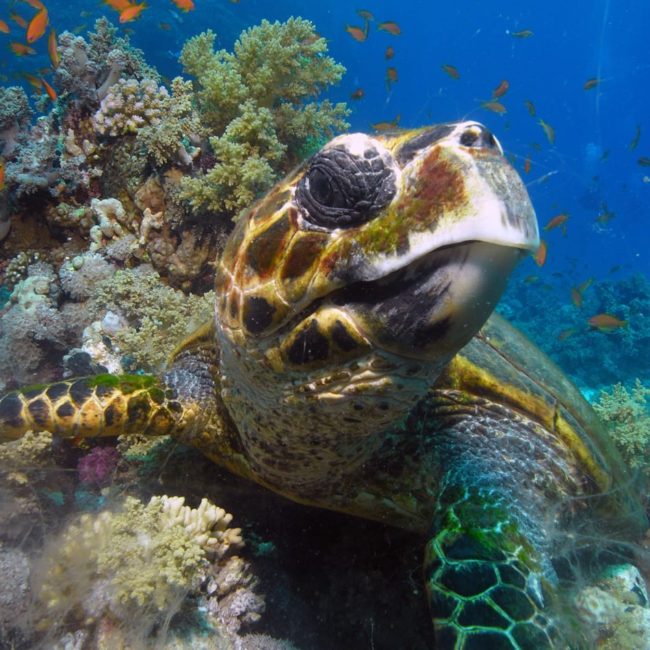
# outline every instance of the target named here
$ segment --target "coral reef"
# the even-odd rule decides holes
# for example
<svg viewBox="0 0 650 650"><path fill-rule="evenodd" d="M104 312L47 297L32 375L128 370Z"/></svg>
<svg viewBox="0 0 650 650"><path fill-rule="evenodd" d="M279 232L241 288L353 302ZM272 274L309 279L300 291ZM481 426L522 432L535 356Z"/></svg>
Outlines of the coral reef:
<svg viewBox="0 0 650 650"><path fill-rule="evenodd" d="M102 17L95 22L95 31L88 34L88 41L67 31L60 34L58 40L58 49L60 62L55 71L55 84L61 90L65 100L73 102L76 110L95 110L98 104L106 95L113 84L117 83L121 75L130 78L140 79L147 78L158 84L159 74L144 62L144 53L132 47L127 39L116 36L117 30L107 19Z"/></svg>
<svg viewBox="0 0 650 650"><path fill-rule="evenodd" d="M214 295L211 291L203 296L186 295L161 283L158 274L144 265L134 269L124 269L95 286L93 301L98 310L108 310L123 319L127 326L117 328L103 325L102 332L112 340L112 347L119 350L124 357L130 358L130 368L151 371L160 369L176 346L197 327L212 317Z"/></svg>
<svg viewBox="0 0 650 650"><path fill-rule="evenodd" d="M10 156L18 145L17 139L20 133L28 123L31 116L31 111L26 94L22 88L17 86L10 87L0 87L0 144L2 144L0 151L0 155L6 157Z"/></svg>
<svg viewBox="0 0 650 650"><path fill-rule="evenodd" d="M79 478L81 483L93 487L104 487L110 484L119 459L119 453L114 447L95 447L90 453L81 458L78 464Z"/></svg>
<svg viewBox="0 0 650 650"><path fill-rule="evenodd" d="M247 565L232 553L242 546L240 530L228 527L233 517L204 499L196 510L184 505L184 498L152 497L147 505L132 497L126 497L119 508L81 516L66 525L60 535L49 540L33 570L33 589L46 617L38 626L58 627L67 622L76 621L86 627L107 617L122 630L137 637L146 636L156 623L161 623L179 611L186 596L197 590L208 572L221 581L218 588L226 595L248 581L246 577ZM228 583L220 572L227 566ZM211 562L217 567L211 571Z"/></svg>
<svg viewBox="0 0 650 650"><path fill-rule="evenodd" d="M616 565L610 567L598 582L580 591L575 599L579 616L585 625L594 635L593 646L605 650L616 650L620 648L634 648L640 650L650 650L650 603L645 583L637 569L630 565Z"/></svg>
<svg viewBox="0 0 650 650"><path fill-rule="evenodd" d="M570 286L563 277L552 282L522 278L511 283L498 306L498 311L523 331L569 374L579 387L588 390L612 385L626 377L638 377L645 382L650 381L650 357L647 353L650 339L650 283L644 274L636 274L621 280L595 280L582 296L582 306L577 308L570 300ZM590 317L600 313L611 313L627 321L627 326L610 331L603 331L589 327L587 321Z"/></svg>
<svg viewBox="0 0 650 650"><path fill-rule="evenodd" d="M213 51L214 34L207 32L187 42L182 62L195 81L174 78L168 89L160 84L160 76L105 18L86 36L64 32L58 36L58 62L52 83L59 96L51 110L31 123L27 98L20 88L1 89L0 142L5 150L6 189L0 197L0 233L6 259L29 250L29 240L59 274L62 260L57 251L65 239L66 257L77 262L87 252L101 252L109 263L131 267L149 261L169 284L187 291L205 291L211 284L212 262L235 215L269 187L278 176L296 163L312 144L345 127L346 105L317 100L317 95L342 77L343 68L326 55L326 40L317 36L310 22L295 18L283 23L266 22L242 33L232 53ZM66 262L60 279L70 280L70 262ZM66 289L66 298L82 299ZM215 220L209 210L225 218Z"/></svg>
<svg viewBox="0 0 650 650"><path fill-rule="evenodd" d="M44 262L29 265L28 276L16 284L11 294L9 306L0 317L0 383L5 390L10 385L35 383L43 377L55 377L56 359L48 356L48 350L58 352L60 357L75 340L79 333L77 321L67 318L66 312L58 308L58 298L59 288L56 276L52 267ZM15 363L15 359L20 359L20 363Z"/></svg>
<svg viewBox="0 0 650 650"><path fill-rule="evenodd" d="M88 252L62 261L57 275L51 265L32 255L23 254L16 259L10 270L10 276L15 284L8 303L0 314L0 384L4 390L17 384L31 384L60 378L63 356L70 357L81 351L89 354L98 371L104 369L113 372L159 370L179 343L197 327L211 318L214 295L211 291L203 296L189 295L165 285L158 274L148 264L122 270L98 252ZM136 247L135 239L131 235L127 247Z"/></svg>
<svg viewBox="0 0 650 650"><path fill-rule="evenodd" d="M253 198L269 187L275 178L299 162L301 149L309 138L329 138L334 131L348 128L344 118L349 114L345 105L313 101L314 97L341 78L344 68L325 55L327 50L326 40L317 36L311 22L298 18L291 18L285 23L265 21L243 32L231 53L224 50L214 51L215 33L207 31L189 40L183 49L180 59L185 71L196 79L196 98L201 121L209 130L214 164L204 174L182 181L182 195L196 209L206 209L233 217L239 210L248 206Z"/></svg>
<svg viewBox="0 0 650 650"><path fill-rule="evenodd" d="M650 388L637 379L633 387L630 391L621 383L615 384L610 391L601 391L597 401L593 402L593 407L607 426L610 433L630 467L642 470L650 479L650 406L646 401L650 394Z"/></svg>

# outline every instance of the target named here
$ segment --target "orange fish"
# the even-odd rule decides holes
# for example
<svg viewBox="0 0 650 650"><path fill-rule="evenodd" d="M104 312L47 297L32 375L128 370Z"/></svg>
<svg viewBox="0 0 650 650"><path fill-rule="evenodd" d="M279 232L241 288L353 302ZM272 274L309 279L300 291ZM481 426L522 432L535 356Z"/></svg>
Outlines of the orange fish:
<svg viewBox="0 0 650 650"><path fill-rule="evenodd" d="M634 136L630 143L629 142L628 148L630 151L634 150L637 146L640 140L641 134L641 127L642 126L638 125L636 127Z"/></svg>
<svg viewBox="0 0 650 650"><path fill-rule="evenodd" d="M139 5L131 5L126 9L121 12L119 18L119 22L122 23L130 22L136 20L140 15L143 10L147 8L147 6L144 2Z"/></svg>
<svg viewBox="0 0 650 650"><path fill-rule="evenodd" d="M10 33L10 29L8 25L5 21L1 20L0 21L0 32L7 34Z"/></svg>
<svg viewBox="0 0 650 650"><path fill-rule="evenodd" d="M378 30L385 31L391 34L396 36L401 34L401 28L396 22L392 21L385 21L377 25Z"/></svg>
<svg viewBox="0 0 650 650"><path fill-rule="evenodd" d="M361 88L357 89L351 93L350 98L353 100L359 100L363 98L365 94L364 90Z"/></svg>
<svg viewBox="0 0 650 650"><path fill-rule="evenodd" d="M392 84L398 81L398 73L396 67L388 67L386 71L386 77L385 79L386 81L387 88L389 91Z"/></svg>
<svg viewBox="0 0 650 650"><path fill-rule="evenodd" d="M356 11L357 15L359 15L363 20L370 21L374 20L374 16L371 11L360 9Z"/></svg>
<svg viewBox="0 0 650 650"><path fill-rule="evenodd" d="M48 38L48 52L52 66L55 70L59 66L60 58L58 53L56 33L54 29L51 29Z"/></svg>
<svg viewBox="0 0 650 650"><path fill-rule="evenodd" d="M16 56L33 55L37 52L32 48L28 46L21 43L15 42L10 42L10 48L14 54L18 55Z"/></svg>
<svg viewBox="0 0 650 650"><path fill-rule="evenodd" d="M24 0L22 1L26 3L29 5L33 8L38 10L42 10L45 8L43 3L39 0Z"/></svg>
<svg viewBox="0 0 650 650"><path fill-rule="evenodd" d="M609 209L606 202L604 200L601 204L601 211L594 221L602 225L607 224L610 220L616 216L615 213L610 210Z"/></svg>
<svg viewBox="0 0 650 650"><path fill-rule="evenodd" d="M589 90L594 88L600 83L600 79L596 78L589 78L584 84L583 89L585 90Z"/></svg>
<svg viewBox="0 0 650 650"><path fill-rule="evenodd" d="M352 38L358 42L364 42L367 37L367 30L362 29L356 26L346 25L345 29L352 37Z"/></svg>
<svg viewBox="0 0 650 650"><path fill-rule="evenodd" d="M498 114L505 114L507 111L506 107L501 103L497 101L488 101L486 102L482 102L481 105L482 108L486 109Z"/></svg>
<svg viewBox="0 0 650 650"><path fill-rule="evenodd" d="M375 131L382 132L389 131L397 129L401 116L397 115L395 119L389 122L388 121L371 124L371 126Z"/></svg>
<svg viewBox="0 0 650 650"><path fill-rule="evenodd" d="M103 2L112 8L121 13L130 7L131 3L127 0L103 0Z"/></svg>
<svg viewBox="0 0 650 650"><path fill-rule="evenodd" d="M28 43L33 43L44 35L49 21L48 13L46 9L42 9L31 20L27 29L26 39Z"/></svg>
<svg viewBox="0 0 650 650"><path fill-rule="evenodd" d="M628 321L619 319L611 314L601 313L589 318L587 322L592 327L604 331L612 331L615 329L625 327L628 325Z"/></svg>
<svg viewBox="0 0 650 650"><path fill-rule="evenodd" d="M554 144L555 140L555 131L553 127L544 121L541 118L538 122L543 129L548 140L550 144Z"/></svg>
<svg viewBox="0 0 650 650"><path fill-rule="evenodd" d="M395 51L394 53L394 48L391 46L387 46L386 50L385 51L385 59L388 60L392 59L394 57Z"/></svg>
<svg viewBox="0 0 650 650"><path fill-rule="evenodd" d="M448 64L443 64L441 67L443 71L449 75L452 78L456 80L460 79L460 74L458 70L455 66Z"/></svg>
<svg viewBox="0 0 650 650"><path fill-rule="evenodd" d="M547 231L551 230L560 226L563 226L567 221L570 216L566 213L561 213L554 217L544 226L544 230Z"/></svg>
<svg viewBox="0 0 650 650"><path fill-rule="evenodd" d="M188 12L195 9L195 6L193 0L171 0L177 7L179 9L185 12Z"/></svg>
<svg viewBox="0 0 650 650"><path fill-rule="evenodd" d="M590 277L584 281L576 287L579 292L583 293L590 287L593 282L594 278Z"/></svg>
<svg viewBox="0 0 650 650"><path fill-rule="evenodd" d="M4 160L0 158L0 191L4 190L5 186L5 171Z"/></svg>
<svg viewBox="0 0 650 650"><path fill-rule="evenodd" d="M583 304L583 298L581 293L577 287L572 287L570 292L571 294L571 298L573 305L577 308L581 308Z"/></svg>
<svg viewBox="0 0 650 650"><path fill-rule="evenodd" d="M562 330L558 335L557 338L558 341L563 341L565 340L577 332L577 328L570 328Z"/></svg>
<svg viewBox="0 0 650 650"><path fill-rule="evenodd" d="M533 258L537 265L541 267L545 264L548 250L546 242L544 240L540 240L540 245L533 257Z"/></svg>
<svg viewBox="0 0 650 650"><path fill-rule="evenodd" d="M42 83L40 79L32 74L23 72L21 75L36 91L41 92L42 88Z"/></svg>
<svg viewBox="0 0 650 650"><path fill-rule="evenodd" d="M508 90L510 85L507 80L502 80L498 87L494 89L492 95L493 99L499 98L506 94Z"/></svg>
<svg viewBox="0 0 650 650"><path fill-rule="evenodd" d="M27 29L28 24L26 20L21 16L15 12L13 12L9 14L10 19L12 20L22 28Z"/></svg>
<svg viewBox="0 0 650 650"><path fill-rule="evenodd" d="M51 101L54 102L57 100L57 94L53 87L48 83L45 79L41 78L41 81L46 92Z"/></svg>
<svg viewBox="0 0 650 650"><path fill-rule="evenodd" d="M530 157L528 157L525 159L524 166L524 171L527 175L530 172L531 168L531 161Z"/></svg>
<svg viewBox="0 0 650 650"><path fill-rule="evenodd" d="M171 26L169 23L164 22L160 22L158 25L159 28L165 31L170 31L172 27Z"/></svg>

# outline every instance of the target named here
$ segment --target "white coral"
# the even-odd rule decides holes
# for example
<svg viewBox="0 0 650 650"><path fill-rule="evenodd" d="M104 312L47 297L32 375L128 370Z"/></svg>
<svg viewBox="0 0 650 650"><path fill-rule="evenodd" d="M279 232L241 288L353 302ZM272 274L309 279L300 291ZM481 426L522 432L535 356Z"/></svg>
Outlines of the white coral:
<svg viewBox="0 0 650 650"><path fill-rule="evenodd" d="M139 129L147 125L156 125L160 122L164 112L169 109L169 94L165 86L159 86L152 80L121 79L110 87L101 102L100 107L93 116L93 124L97 133L114 137L124 135L137 133Z"/></svg>
<svg viewBox="0 0 650 650"><path fill-rule="evenodd" d="M179 525L183 526L189 535L207 552L220 558L231 548L242 546L241 529L228 527L233 517L222 508L214 505L204 498L197 509L192 509L184 504L185 500L183 497L169 497L164 495L160 497L153 497L148 505L152 506L160 504L162 508L162 521L168 526Z"/></svg>

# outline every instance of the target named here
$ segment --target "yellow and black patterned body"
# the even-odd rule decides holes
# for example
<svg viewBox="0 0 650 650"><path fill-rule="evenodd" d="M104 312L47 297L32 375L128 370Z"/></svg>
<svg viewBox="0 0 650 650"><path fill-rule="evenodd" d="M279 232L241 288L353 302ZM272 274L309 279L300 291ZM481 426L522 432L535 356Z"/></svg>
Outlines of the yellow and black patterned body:
<svg viewBox="0 0 650 650"><path fill-rule="evenodd" d="M63 436L113 435L136 430L153 435L170 434L199 449L216 462L294 500L400 526L427 535L425 570L432 615L440 648L538 648L559 646L565 618L555 605L557 582L553 561L560 552L560 532L571 529L576 516L608 519L635 535L645 524L633 497L625 490L620 460L589 407L556 366L508 324L491 313L516 262L539 244L535 215L522 182L505 159L497 141L482 125L469 122L443 125L374 138L358 134L337 137L240 218L217 267L215 319L182 346L161 378L88 378L16 391L0 399L0 437L11 439L30 429L47 429Z"/></svg>

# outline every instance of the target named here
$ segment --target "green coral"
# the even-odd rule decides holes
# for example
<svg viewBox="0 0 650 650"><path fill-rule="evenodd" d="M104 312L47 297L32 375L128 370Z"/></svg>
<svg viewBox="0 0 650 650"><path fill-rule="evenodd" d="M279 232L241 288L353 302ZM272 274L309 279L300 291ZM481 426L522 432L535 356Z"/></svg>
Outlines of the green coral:
<svg viewBox="0 0 650 650"><path fill-rule="evenodd" d="M196 113L193 106L193 95L192 82L184 80L180 77L176 77L171 81L172 95L164 102L160 123L154 126L145 126L138 131L138 142L146 149L156 166L163 166L179 156L179 151L183 146L183 153L188 157L185 146L189 138L197 138L204 134L204 130ZM191 162L186 159L180 162Z"/></svg>
<svg viewBox="0 0 650 650"><path fill-rule="evenodd" d="M126 497L119 509L93 514L84 514L67 525L61 534L48 542L35 573L35 594L45 610L45 620L55 624L70 620L82 621L87 624L107 615L141 634L176 611L187 594L197 589L210 559L219 561L231 550L241 546L240 529L228 528L233 516L204 499L196 510L185 506L183 498L162 496L152 498L147 505L132 497Z"/></svg>
<svg viewBox="0 0 650 650"><path fill-rule="evenodd" d="M593 406L596 411L607 426L614 440L621 451L624 458L631 467L640 469L650 478L650 411L646 401L650 393L650 389L637 379L634 387L629 392L621 382L613 386L610 391L602 391Z"/></svg>
<svg viewBox="0 0 650 650"><path fill-rule="evenodd" d="M216 160L214 167L200 177L184 179L181 194L196 209L203 208L233 216L269 187L280 174L285 173L300 160L305 148L317 140L331 137L334 132L349 127L345 120L349 112L345 104L314 100L320 92L340 80L345 68L328 56L326 40L317 35L311 22L298 18L291 18L285 23L265 21L243 32L231 53L225 50L214 51L215 34L209 30L189 40L184 47L181 58L185 71L195 78L197 104L202 124L209 129L211 146Z"/></svg>
<svg viewBox="0 0 650 650"><path fill-rule="evenodd" d="M123 354L130 356L138 370L157 371L161 369L176 346L196 328L213 317L214 293L210 292L202 296L188 295L163 284L155 271L141 268L120 270L110 278L99 283L93 301L96 306L119 311L131 325L113 334L113 339Z"/></svg>

